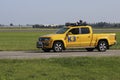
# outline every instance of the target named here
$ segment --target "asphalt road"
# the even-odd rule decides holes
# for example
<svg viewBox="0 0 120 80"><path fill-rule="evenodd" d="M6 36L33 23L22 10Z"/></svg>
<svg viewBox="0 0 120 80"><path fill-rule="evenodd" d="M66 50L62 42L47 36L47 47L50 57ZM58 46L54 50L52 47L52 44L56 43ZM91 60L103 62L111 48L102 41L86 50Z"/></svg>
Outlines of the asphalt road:
<svg viewBox="0 0 120 80"><path fill-rule="evenodd" d="M0 51L0 59L32 59L47 58L51 58L66 57L77 57L80 56L78 57L83 56L93 56L97 57L108 56L120 56L120 50L108 50L105 52L100 52L96 51L92 52L88 52L83 50L67 50L69 51L64 51L59 53L51 52L47 53L40 51Z"/></svg>

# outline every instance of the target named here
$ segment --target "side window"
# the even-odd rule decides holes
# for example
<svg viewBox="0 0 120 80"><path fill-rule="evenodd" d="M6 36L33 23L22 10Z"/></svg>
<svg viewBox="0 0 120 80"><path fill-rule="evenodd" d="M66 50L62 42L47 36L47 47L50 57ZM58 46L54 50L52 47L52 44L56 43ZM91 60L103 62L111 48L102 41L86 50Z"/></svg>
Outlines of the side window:
<svg viewBox="0 0 120 80"><path fill-rule="evenodd" d="M81 34L89 34L90 32L89 28L81 28Z"/></svg>
<svg viewBox="0 0 120 80"><path fill-rule="evenodd" d="M79 28L75 28L69 31L70 32L73 34L79 34Z"/></svg>

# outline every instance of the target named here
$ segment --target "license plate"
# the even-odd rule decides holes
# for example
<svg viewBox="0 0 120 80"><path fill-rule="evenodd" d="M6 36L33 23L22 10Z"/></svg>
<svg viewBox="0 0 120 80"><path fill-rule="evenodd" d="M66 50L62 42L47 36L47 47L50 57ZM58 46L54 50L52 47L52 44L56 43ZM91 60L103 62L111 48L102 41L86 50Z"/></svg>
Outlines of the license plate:
<svg viewBox="0 0 120 80"><path fill-rule="evenodd" d="M42 42L38 42L38 45L37 46L41 48L43 48L43 43Z"/></svg>

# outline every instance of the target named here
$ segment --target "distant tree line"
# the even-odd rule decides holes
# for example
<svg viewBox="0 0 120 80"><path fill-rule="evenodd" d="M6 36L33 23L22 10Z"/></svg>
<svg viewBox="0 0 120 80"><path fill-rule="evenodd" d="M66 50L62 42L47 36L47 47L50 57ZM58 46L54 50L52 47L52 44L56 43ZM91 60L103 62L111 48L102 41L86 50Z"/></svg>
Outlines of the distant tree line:
<svg viewBox="0 0 120 80"><path fill-rule="evenodd" d="M31 27L36 28L60 28L64 26L65 25L41 25L43 24L38 25L40 24L36 24Z"/></svg>
<svg viewBox="0 0 120 80"><path fill-rule="evenodd" d="M86 24L91 26L95 28L120 28L120 23L111 23L103 22L99 22L97 23L86 23ZM36 24L31 27L36 28L61 28L62 27L66 25L46 25L48 26Z"/></svg>
<svg viewBox="0 0 120 80"><path fill-rule="evenodd" d="M120 28L120 23L112 23L102 22L98 22L96 23L87 23L85 24L90 25L95 28ZM34 28L60 28L66 25L46 25L40 24L36 24L34 25L30 25ZM4 24L0 24L0 27L4 27L5 25ZM10 26L14 26L13 23L10 23L9 27ZM21 25L19 24L19 26L23 26ZM28 26L28 25L29 24L25 25ZM72 23L72 25L73 25L73 24Z"/></svg>
<svg viewBox="0 0 120 80"><path fill-rule="evenodd" d="M103 22L100 22L96 23L90 23L89 25L93 26L91 27L100 28L120 28L120 23L111 23Z"/></svg>

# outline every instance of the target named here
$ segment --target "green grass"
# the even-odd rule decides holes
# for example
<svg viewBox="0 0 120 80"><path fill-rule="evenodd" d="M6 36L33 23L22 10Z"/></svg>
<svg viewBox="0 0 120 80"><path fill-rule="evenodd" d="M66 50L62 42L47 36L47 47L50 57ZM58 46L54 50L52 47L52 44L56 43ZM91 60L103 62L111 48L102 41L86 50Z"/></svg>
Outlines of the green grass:
<svg viewBox="0 0 120 80"><path fill-rule="evenodd" d="M38 37L45 34L49 33L51 32L0 32L0 49L1 51L8 50L8 51L11 50L36 50L36 43L38 39Z"/></svg>
<svg viewBox="0 0 120 80"><path fill-rule="evenodd" d="M43 59L25 60L0 60L0 80L120 80L120 57L100 57L94 58L96 57L79 57L77 58L57 58Z"/></svg>
<svg viewBox="0 0 120 80"><path fill-rule="evenodd" d="M36 45L36 41L37 41L39 36L46 34L49 34L54 32L55 31L44 30L40 31L42 30L39 31L39 30L35 32L34 29L28 29L28 30L24 32L24 30L22 31L21 29L19 32L19 29L17 33L15 29L15 32L14 30L10 31L12 30L8 31L1 30L0 33L0 51L13 51L16 50L14 51L20 50L18 51L23 50L37 50ZM117 36L117 45L113 46L112 49L120 49L120 32L116 32ZM7 30L9 30L8 28Z"/></svg>

